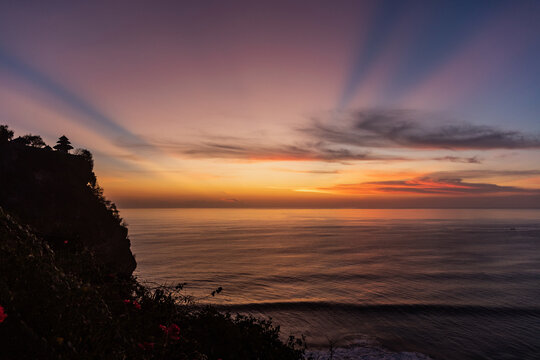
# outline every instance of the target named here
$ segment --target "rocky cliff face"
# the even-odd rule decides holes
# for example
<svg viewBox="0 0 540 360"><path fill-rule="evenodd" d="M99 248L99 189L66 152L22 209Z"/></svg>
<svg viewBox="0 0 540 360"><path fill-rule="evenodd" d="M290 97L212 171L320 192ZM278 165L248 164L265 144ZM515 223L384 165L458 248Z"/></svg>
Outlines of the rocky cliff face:
<svg viewBox="0 0 540 360"><path fill-rule="evenodd" d="M127 236L127 228L123 225L114 205L104 199L95 183L92 160L87 156L73 155L51 150L30 147L10 142L2 142L0 146L0 207L34 229L35 233L47 241L53 248L69 241L74 246L87 247L93 250L98 258L113 272L130 275L136 267L135 259L130 250L130 242Z"/></svg>

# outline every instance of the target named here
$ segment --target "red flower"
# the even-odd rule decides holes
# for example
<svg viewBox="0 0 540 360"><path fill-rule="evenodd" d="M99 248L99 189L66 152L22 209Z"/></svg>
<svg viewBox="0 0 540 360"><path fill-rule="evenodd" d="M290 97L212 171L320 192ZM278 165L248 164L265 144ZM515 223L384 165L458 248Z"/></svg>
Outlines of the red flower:
<svg viewBox="0 0 540 360"><path fill-rule="evenodd" d="M169 327L165 327L164 325L160 325L161 330L167 335L167 337L173 340L179 340L180 338L180 330L179 326L173 323L174 324L169 325Z"/></svg>
<svg viewBox="0 0 540 360"><path fill-rule="evenodd" d="M133 307L138 310L141 310L141 304L136 300L131 301L131 300L126 299L125 301L124 299L124 304L129 305L129 304L133 304Z"/></svg>
<svg viewBox="0 0 540 360"><path fill-rule="evenodd" d="M127 305L129 304L133 304L134 308L136 308L138 310L142 309L141 308L140 302L139 304L136 300L131 301L133 300L126 299L122 301L125 302L123 303Z"/></svg>
<svg viewBox="0 0 540 360"><path fill-rule="evenodd" d="M4 311L4 309L0 304L0 323L4 322L4 321L8 316Z"/></svg>
<svg viewBox="0 0 540 360"><path fill-rule="evenodd" d="M155 343L151 342L146 342L142 343L138 343L137 345L140 349L145 350L153 350Z"/></svg>
<svg viewBox="0 0 540 360"><path fill-rule="evenodd" d="M64 244L68 244L68 240L66 240L65 239Z"/></svg>

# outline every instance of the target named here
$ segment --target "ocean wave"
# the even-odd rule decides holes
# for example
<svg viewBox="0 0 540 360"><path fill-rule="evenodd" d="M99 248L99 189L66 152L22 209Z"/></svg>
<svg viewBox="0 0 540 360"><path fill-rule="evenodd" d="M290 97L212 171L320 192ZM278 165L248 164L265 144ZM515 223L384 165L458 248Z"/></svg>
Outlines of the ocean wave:
<svg viewBox="0 0 540 360"><path fill-rule="evenodd" d="M454 272L420 273L392 274L392 280L397 281L456 281L469 280L490 282L488 281L522 282L535 281L540 278L540 272L529 272L486 273L478 272ZM246 281L261 283L284 283L303 282L307 283L317 281L337 282L338 281L373 281L388 280L388 275L384 274L370 273L348 273L336 274L315 273L311 274L303 274L299 276L274 275L249 278ZM245 277L252 275L250 273L240 274Z"/></svg>
<svg viewBox="0 0 540 360"><path fill-rule="evenodd" d="M324 349L310 350L306 352L306 359L311 360L356 360L360 359L365 360L432 360L432 358L423 354L415 352L393 352L376 345L367 343L368 344L361 343L345 347L339 347L331 349Z"/></svg>
<svg viewBox="0 0 540 360"><path fill-rule="evenodd" d="M353 312L382 313L423 314L434 314L465 315L469 314L480 315L512 315L540 316L540 307L521 307L462 305L434 304L364 304L302 301L296 302L264 302L237 304L225 304L217 305L221 310L228 311L248 312L253 311L261 312L287 310L302 311L325 310Z"/></svg>

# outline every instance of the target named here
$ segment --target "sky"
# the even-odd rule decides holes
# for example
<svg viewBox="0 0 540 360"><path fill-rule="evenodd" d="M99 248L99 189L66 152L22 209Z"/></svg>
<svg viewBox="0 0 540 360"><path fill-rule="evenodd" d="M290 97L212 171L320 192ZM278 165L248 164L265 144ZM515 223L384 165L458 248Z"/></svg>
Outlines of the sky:
<svg viewBox="0 0 540 360"><path fill-rule="evenodd" d="M20 1L0 1L0 124L7 124L17 135L38 134L51 146L64 133L76 148L87 148L94 154L96 175L107 196L121 207L349 207L353 208L406 207L540 207L540 2L531 0L503 1L431 1L205 1Z"/></svg>

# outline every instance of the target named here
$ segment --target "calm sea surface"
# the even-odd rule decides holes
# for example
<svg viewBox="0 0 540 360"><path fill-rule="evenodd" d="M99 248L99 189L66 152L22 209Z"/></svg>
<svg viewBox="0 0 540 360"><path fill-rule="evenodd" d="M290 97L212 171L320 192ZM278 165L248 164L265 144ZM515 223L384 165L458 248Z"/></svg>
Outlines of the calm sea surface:
<svg viewBox="0 0 540 360"><path fill-rule="evenodd" d="M396 351L413 351L427 354L436 359L540 359L540 210L275 210L241 209L128 209L121 212L128 223L132 245L138 264L136 273L141 280L172 284L187 282L186 292L202 299L219 286L225 288L223 292L210 300L231 310L273 317L285 333L305 334L312 347L327 346L330 342L349 349L377 344Z"/></svg>

